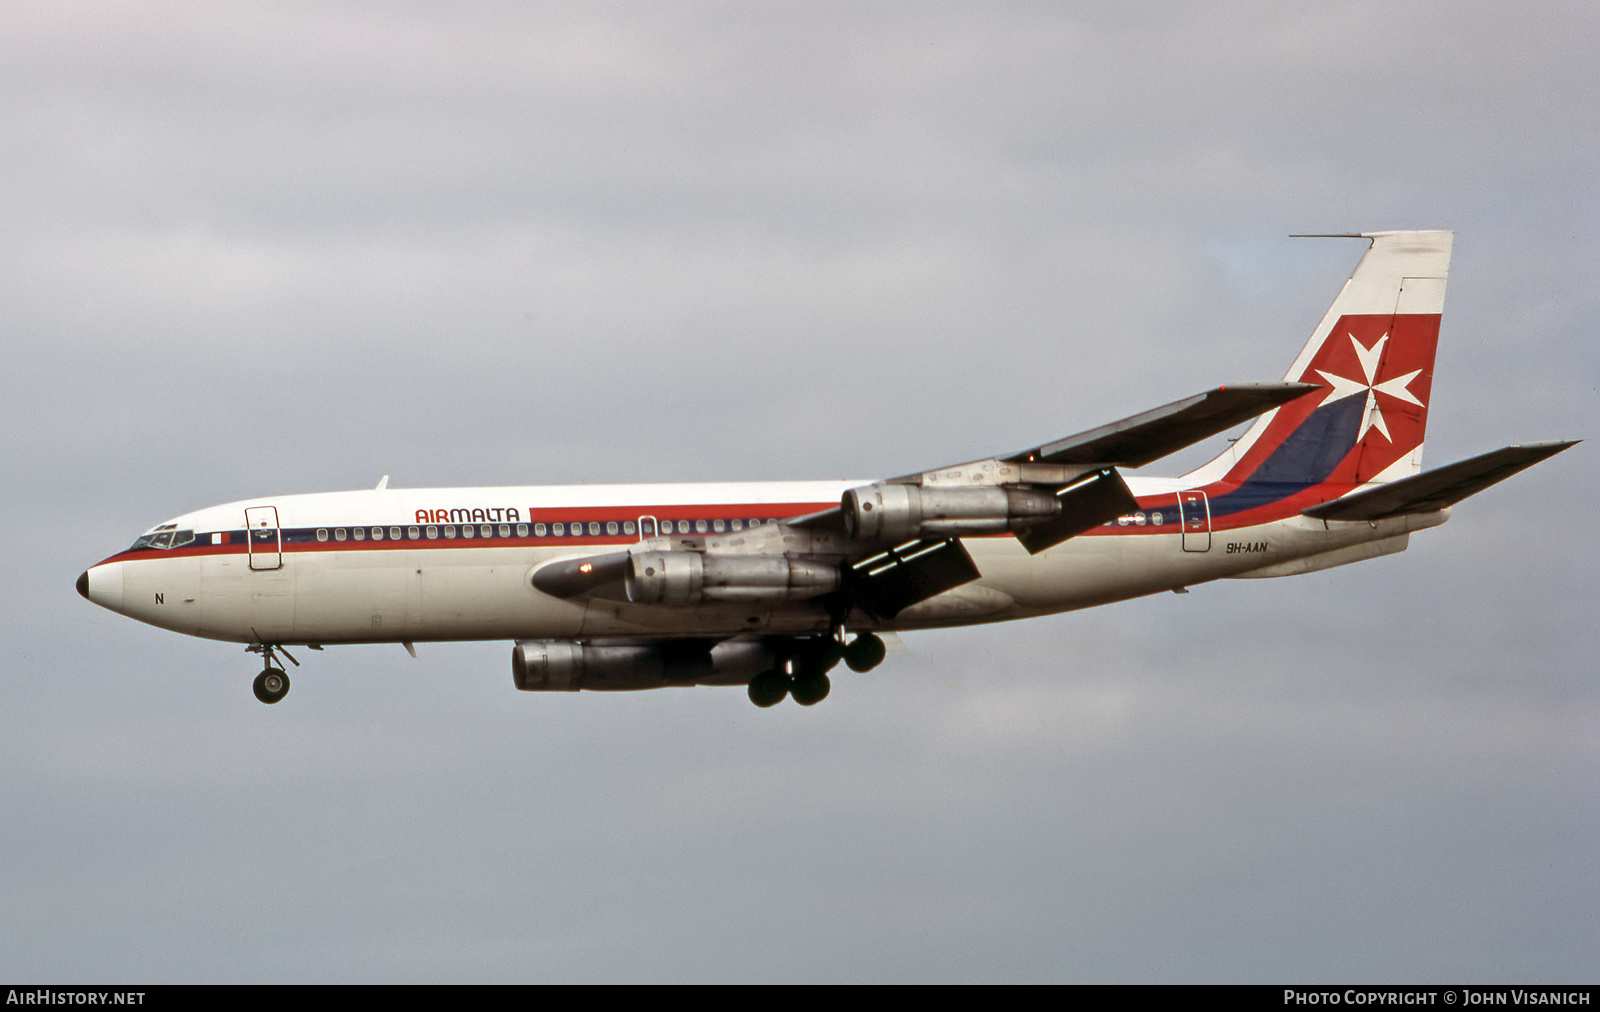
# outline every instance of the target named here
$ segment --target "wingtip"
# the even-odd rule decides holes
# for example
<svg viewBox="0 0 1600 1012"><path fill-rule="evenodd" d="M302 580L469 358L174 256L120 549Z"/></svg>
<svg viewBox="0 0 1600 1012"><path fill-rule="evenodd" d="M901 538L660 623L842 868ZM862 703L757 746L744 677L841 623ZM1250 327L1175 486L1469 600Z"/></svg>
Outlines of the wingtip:
<svg viewBox="0 0 1600 1012"><path fill-rule="evenodd" d="M1254 392L1271 393L1293 391L1299 391L1303 392L1318 388L1317 384L1281 381L1282 382L1252 382L1225 384L1218 387L1217 391Z"/></svg>
<svg viewBox="0 0 1600 1012"><path fill-rule="evenodd" d="M1544 456L1550 456L1563 451L1584 441L1580 439L1566 439L1562 440L1546 440L1513 445L1510 449L1539 452Z"/></svg>
<svg viewBox="0 0 1600 1012"><path fill-rule="evenodd" d="M1256 382L1230 384L1219 386L1215 393L1229 393L1250 396L1273 403L1286 403L1312 392L1324 388L1316 384L1296 382Z"/></svg>

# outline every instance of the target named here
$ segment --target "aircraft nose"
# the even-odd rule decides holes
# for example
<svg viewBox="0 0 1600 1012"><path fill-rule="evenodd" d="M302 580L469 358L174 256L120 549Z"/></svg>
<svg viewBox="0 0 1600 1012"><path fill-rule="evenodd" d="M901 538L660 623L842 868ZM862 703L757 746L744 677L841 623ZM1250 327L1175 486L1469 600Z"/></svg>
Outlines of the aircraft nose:
<svg viewBox="0 0 1600 1012"><path fill-rule="evenodd" d="M122 612L124 603L123 568L121 563L105 563L92 567L78 578L76 585L79 593L92 602L113 611Z"/></svg>

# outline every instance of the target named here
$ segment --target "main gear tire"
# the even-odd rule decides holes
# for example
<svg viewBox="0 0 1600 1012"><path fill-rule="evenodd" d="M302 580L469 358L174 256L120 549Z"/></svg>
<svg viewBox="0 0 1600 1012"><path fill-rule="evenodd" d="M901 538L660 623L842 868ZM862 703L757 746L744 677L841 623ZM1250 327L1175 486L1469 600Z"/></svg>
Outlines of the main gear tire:
<svg viewBox="0 0 1600 1012"><path fill-rule="evenodd" d="M757 675L750 681L747 692L751 701L758 707L767 708L773 706L782 701L791 691L792 680L788 676L777 670L770 670Z"/></svg>
<svg viewBox="0 0 1600 1012"><path fill-rule="evenodd" d="M796 676L793 680L793 685L790 692L796 702L803 706L812 706L826 698L831 688L830 680L825 673L818 671L809 671Z"/></svg>
<svg viewBox="0 0 1600 1012"><path fill-rule="evenodd" d="M844 661L851 670L858 672L866 672L878 666L885 658L887 649L882 639L871 633L865 633L858 636L844 648Z"/></svg>

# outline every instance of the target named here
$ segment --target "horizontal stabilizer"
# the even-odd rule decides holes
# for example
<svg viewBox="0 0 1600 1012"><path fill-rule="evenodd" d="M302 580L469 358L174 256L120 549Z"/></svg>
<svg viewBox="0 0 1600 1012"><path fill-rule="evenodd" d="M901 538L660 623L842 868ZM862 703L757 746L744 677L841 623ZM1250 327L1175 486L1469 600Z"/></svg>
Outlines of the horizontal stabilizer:
<svg viewBox="0 0 1600 1012"><path fill-rule="evenodd" d="M1304 383L1262 383L1220 387L1072 436L1005 457L1008 462L1040 462L1062 464L1114 464L1137 468L1226 430L1321 387Z"/></svg>
<svg viewBox="0 0 1600 1012"><path fill-rule="evenodd" d="M1446 508L1575 444L1577 439L1515 445L1361 491L1303 510L1304 515L1323 520L1368 521L1401 515L1431 512Z"/></svg>

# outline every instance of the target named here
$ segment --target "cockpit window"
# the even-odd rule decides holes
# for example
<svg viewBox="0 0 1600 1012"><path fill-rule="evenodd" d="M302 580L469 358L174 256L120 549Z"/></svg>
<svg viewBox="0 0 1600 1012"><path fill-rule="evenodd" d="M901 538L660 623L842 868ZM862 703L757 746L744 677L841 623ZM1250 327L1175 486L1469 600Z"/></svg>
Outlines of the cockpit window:
<svg viewBox="0 0 1600 1012"><path fill-rule="evenodd" d="M136 550L150 548L166 550L187 544L195 540L194 530L173 530L174 525L163 525L163 527L138 538L129 550Z"/></svg>

